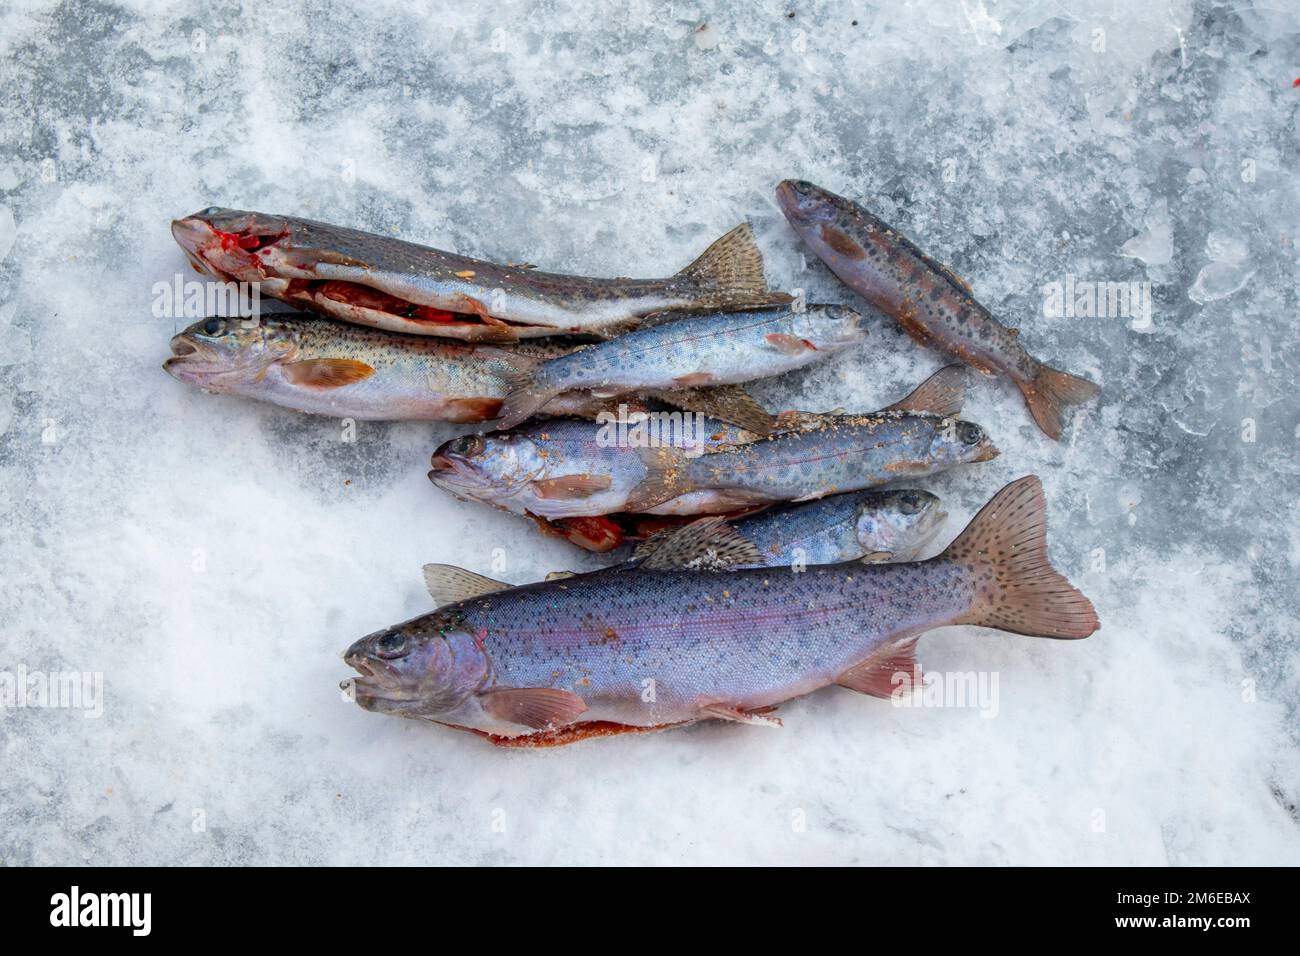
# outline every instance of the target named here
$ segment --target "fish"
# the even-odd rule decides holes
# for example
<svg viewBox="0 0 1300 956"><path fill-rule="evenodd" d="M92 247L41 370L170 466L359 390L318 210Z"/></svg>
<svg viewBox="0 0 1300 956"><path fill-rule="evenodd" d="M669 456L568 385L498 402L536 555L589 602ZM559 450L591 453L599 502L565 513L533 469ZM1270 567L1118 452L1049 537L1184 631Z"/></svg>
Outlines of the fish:
<svg viewBox="0 0 1300 956"><path fill-rule="evenodd" d="M763 437L740 427L705 416L658 412L656 416L621 433L615 422L541 421L494 434L462 436L445 442L431 456L430 482L462 499L477 500L514 513L552 521L579 518L595 518L634 510L663 515L717 514L737 511L778 500L755 495L746 490L717 487L682 488L677 494L660 482L665 495L652 502L642 487L651 467L663 464L651 454L679 451L685 462L701 461L716 454L734 454ZM935 373L906 398L877 414L887 416L900 409L921 410L938 415L956 415L964 396L965 374L959 366L950 366ZM853 419L804 413L775 416L778 424L771 441L797 434L810 434L829 424ZM608 527L586 532L611 547L618 542ZM624 421L635 422L639 411L625 415ZM655 440L655 447L641 447Z"/></svg>
<svg viewBox="0 0 1300 956"><path fill-rule="evenodd" d="M913 488L838 495L784 508L762 508L726 513L739 534L753 541L761 557L761 565L821 564L864 557L892 561L915 560L943 525L946 515L937 496ZM649 541L673 532L695 516L652 516L624 513L605 516L548 520L533 517L543 532L563 537L582 548L598 553L610 552L627 543L636 541L638 551L649 546Z"/></svg>
<svg viewBox="0 0 1300 956"><path fill-rule="evenodd" d="M779 510L769 510L731 521L737 533L754 544L762 560L757 566L810 565L830 564L868 557L880 561L914 561L942 528L946 515L937 496L925 491L907 488L834 495Z"/></svg>
<svg viewBox="0 0 1300 956"><path fill-rule="evenodd" d="M633 445L621 440L610 424L557 419L533 422L510 431L460 436L443 443L431 457L430 482L463 500L473 499L516 514L552 521L559 519L598 518L624 511L628 493L644 478L645 470ZM759 437L735 425L702 416L687 420L681 412L675 413L678 422L690 422L699 427L667 429L666 438L685 451L748 442ZM693 514L730 511L736 507L726 495L704 492L664 501L649 509L654 514ZM597 550L606 550L622 541L609 538L610 529L602 523L602 529L581 529L605 544Z"/></svg>
<svg viewBox="0 0 1300 956"><path fill-rule="evenodd" d="M249 319L238 317L209 317L196 322L171 339L172 356L163 363L164 370L178 380L212 392L242 395L304 412L363 420L416 420L467 423L485 423L497 417L512 378L523 363L543 361L569 350L535 343L507 348L395 333L311 316L279 315ZM553 396L543 408L547 414L595 417L608 404L581 392Z"/></svg>
<svg viewBox="0 0 1300 956"><path fill-rule="evenodd" d="M580 333L608 335L623 331L649 315L682 310L731 310L789 303L792 296L767 290L761 254L748 223L735 227L674 276L658 279L596 278L562 275L513 264L501 265L353 229L300 218L211 207L172 222L172 233L196 269L223 281L257 282L259 293L342 320L394 331L496 343L550 335Z"/></svg>
<svg viewBox="0 0 1300 956"><path fill-rule="evenodd" d="M650 390L679 390L678 395L709 395L713 386L739 384L795 370L861 343L868 335L862 315L850 309L833 305L808 305L801 308L790 307L686 317L641 328L618 337L584 347L541 364L524 368L502 408L498 428L511 428L539 411L552 397L567 391L583 389L600 398ZM719 416L719 408L705 403L703 408L681 399L699 411ZM765 427L742 420L736 423L761 431Z"/></svg>
<svg viewBox="0 0 1300 956"><path fill-rule="evenodd" d="M1095 608L1049 562L1046 541L1046 504L1039 478L1030 475L1011 482L992 498L940 555L922 562L869 563L858 560L824 565L736 569L732 565L754 556L754 547L716 516L691 523L641 563L514 586L446 565L425 567L426 580L459 598L428 613L357 639L343 654L356 674L339 685L363 709L473 732L503 746L555 746L606 735L664 730L709 720L779 727L776 707L832 684L893 701L923 685L915 648L923 633L947 625L972 625L1037 637L1066 640L1086 638L1100 627Z"/></svg>
<svg viewBox="0 0 1300 956"><path fill-rule="evenodd" d="M939 349L987 375L1004 375L1018 387L1036 424L1045 435L1059 441L1063 433L1066 408L1094 400L1101 392L1096 383L1046 365L1031 355L1020 341L1019 330L1003 325L975 299L969 285L946 266L926 255L910 240L854 202L808 182L785 179L777 188L777 201L791 226L822 260L849 287L876 308L895 319L917 342Z"/></svg>
<svg viewBox="0 0 1300 956"><path fill-rule="evenodd" d="M951 413L916 405L892 408L864 415L821 415L809 420L803 426L738 446L715 449L692 458L670 445L637 449L645 468L645 477L626 495L626 511L646 511L680 496L704 491L725 495L742 506L782 501L803 502L834 494L863 490L896 481L939 473L960 464L990 461L998 455L998 450L979 424L958 419Z"/></svg>

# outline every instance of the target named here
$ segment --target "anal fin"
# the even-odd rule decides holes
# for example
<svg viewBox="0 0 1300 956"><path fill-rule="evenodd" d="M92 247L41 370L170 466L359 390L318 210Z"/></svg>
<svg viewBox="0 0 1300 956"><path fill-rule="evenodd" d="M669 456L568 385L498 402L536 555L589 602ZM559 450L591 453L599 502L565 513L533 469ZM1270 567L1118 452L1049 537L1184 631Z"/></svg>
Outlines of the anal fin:
<svg viewBox="0 0 1300 956"><path fill-rule="evenodd" d="M757 726L779 727L783 725L781 719L771 715L772 708L763 708L745 711L735 706L722 703L716 703L703 706L700 711L702 716Z"/></svg>
<svg viewBox="0 0 1300 956"><path fill-rule="evenodd" d="M915 656L915 649L918 637L913 637L885 646L863 661L840 674L835 682L839 685L867 695L890 700L897 694L906 694L920 685L922 675L920 666Z"/></svg>

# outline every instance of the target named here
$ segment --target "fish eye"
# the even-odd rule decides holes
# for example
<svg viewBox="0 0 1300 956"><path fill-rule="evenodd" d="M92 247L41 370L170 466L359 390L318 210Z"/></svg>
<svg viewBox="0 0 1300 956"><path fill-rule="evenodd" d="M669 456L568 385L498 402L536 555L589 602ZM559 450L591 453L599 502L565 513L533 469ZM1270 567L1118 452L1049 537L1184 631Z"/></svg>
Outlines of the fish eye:
<svg viewBox="0 0 1300 956"><path fill-rule="evenodd" d="M907 493L900 496L900 511L906 515L911 515L917 513L921 507L921 500L919 496L911 493Z"/></svg>
<svg viewBox="0 0 1300 956"><path fill-rule="evenodd" d="M967 445L976 445L984 438L981 427L971 422L960 421L957 426L957 431L958 439L963 443Z"/></svg>
<svg viewBox="0 0 1300 956"><path fill-rule="evenodd" d="M448 446L448 452L463 458L473 457L482 451L485 446L483 439L476 435L468 435L452 440Z"/></svg>
<svg viewBox="0 0 1300 956"><path fill-rule="evenodd" d="M396 631L388 631L376 640L374 647L376 655L382 659L389 660L402 657L408 652L408 639L404 633Z"/></svg>
<svg viewBox="0 0 1300 956"><path fill-rule="evenodd" d="M202 328L203 333L210 336L214 336L220 333L223 327L221 320L216 318L210 318L203 323Z"/></svg>

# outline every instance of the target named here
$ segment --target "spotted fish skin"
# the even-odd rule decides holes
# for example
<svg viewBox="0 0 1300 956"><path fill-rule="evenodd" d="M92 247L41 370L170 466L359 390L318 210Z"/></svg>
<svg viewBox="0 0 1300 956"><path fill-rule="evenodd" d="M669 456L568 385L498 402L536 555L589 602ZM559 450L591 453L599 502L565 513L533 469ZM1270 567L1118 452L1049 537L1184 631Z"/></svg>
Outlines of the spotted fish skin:
<svg viewBox="0 0 1300 956"><path fill-rule="evenodd" d="M736 531L755 545L766 566L831 564L876 555L891 561L913 561L941 528L945 515L938 498L927 492L907 489L893 489L831 496L783 509L766 511L734 522Z"/></svg>
<svg viewBox="0 0 1300 956"><path fill-rule="evenodd" d="M977 424L938 415L903 411L884 411L860 416L831 415L815 416L806 427L735 447L727 447L691 459L668 447L643 449L641 453L648 476L628 495L627 510L641 511L688 492L707 490L726 492L749 504L783 501L805 501L833 494L867 489L898 480L934 474L959 464L991 460L999 452Z"/></svg>
<svg viewBox="0 0 1300 956"><path fill-rule="evenodd" d="M1057 639L1084 638L1098 627L1095 610L1047 561L1042 486L1031 476L1004 487L942 555L925 562L869 565L858 561L822 566L709 572L624 566L479 594L356 641L344 658L361 676L344 684L365 709L442 723L507 739L551 734L585 724L630 729L672 726L715 717L746 722L772 722L767 709L835 682L881 698L893 695L897 673L918 676L913 650L917 636L935 627L964 622Z"/></svg>
<svg viewBox="0 0 1300 956"><path fill-rule="evenodd" d="M406 335L308 316L263 316L254 321L219 316L198 321L172 339L173 356L164 363L164 369L177 379L212 392L235 394L310 413L365 420L413 420L480 423L495 419L520 362L540 361L568 350L536 344L506 348L461 343L431 337ZM548 413L593 417L605 404L585 394L558 395L545 406Z"/></svg>
<svg viewBox="0 0 1300 956"><path fill-rule="evenodd" d="M473 499L521 515L532 515L550 520L601 516L626 511L627 495L645 478L646 470L636 448L620 440L609 425L573 420L534 421L510 431L463 437L447 441L432 455L429 478L435 485L458 496ZM685 515L733 510L726 497L705 490L656 503L651 513ZM736 426L706 418L696 418L703 447L715 447L754 440L755 436ZM674 430L669 435L679 448L693 447L694 427L689 432Z"/></svg>
<svg viewBox="0 0 1300 956"><path fill-rule="evenodd" d="M1061 438L1065 407L1094 399L1101 391L1095 384L1047 366L1032 356L1020 342L1018 330L1006 327L975 299L968 286L946 267L924 253L906 237L853 201L805 181L785 180L777 188L777 201L792 227L838 277L873 306L893 318L917 341L940 349L986 374L1006 376L1020 389L1038 426L1052 439Z"/></svg>
<svg viewBox="0 0 1300 956"><path fill-rule="evenodd" d="M656 279L594 278L543 272L527 266L502 265L375 234L301 218L213 207L173 222L172 233L197 268L221 279L258 282L261 293L346 321L404 332L500 343L563 333L607 334L624 329L648 314L671 310L732 309L788 303L792 297L766 289L761 256L749 226L743 223L709 247L696 261L672 277Z"/></svg>
<svg viewBox="0 0 1300 956"><path fill-rule="evenodd" d="M839 353L865 340L867 333L863 317L849 308L830 305L811 305L677 318L646 327L551 360L527 371L502 408L500 426L506 429L522 422L556 394L581 388L602 396L616 396L640 390L669 390L743 383L788 372Z"/></svg>

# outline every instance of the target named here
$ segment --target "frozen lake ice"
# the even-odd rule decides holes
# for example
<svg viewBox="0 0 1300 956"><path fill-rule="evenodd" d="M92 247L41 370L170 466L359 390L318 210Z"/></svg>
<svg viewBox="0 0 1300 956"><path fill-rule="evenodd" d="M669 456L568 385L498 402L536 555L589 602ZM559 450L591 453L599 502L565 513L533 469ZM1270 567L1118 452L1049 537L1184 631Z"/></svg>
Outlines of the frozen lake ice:
<svg viewBox="0 0 1300 956"><path fill-rule="evenodd" d="M0 672L98 674L82 706L0 709L0 863L522 863L1247 864L1300 862L1297 626L1300 553L1296 137L1300 28L1285 4L988 2L667 4L451 5L288 3L252 15L243 4L15 1L0 17L0 453ZM510 516L451 499L426 481L429 453L458 427L357 423L354 441L340 422L188 389L161 372L169 337L190 319L152 315L155 284L191 277L168 221L212 204L324 219L487 258L588 275L666 275L743 218L755 223L772 284L823 301L856 301L801 245L774 205L773 187L785 177L805 178L857 199L957 270L1042 359L1098 381L1105 390L1055 445L1038 433L1011 385L981 380L965 415L989 428L1002 457L921 483L945 499L949 537L1004 482L1034 472L1047 487L1052 561L1096 603L1103 629L1086 641L1062 643L947 627L922 639L919 658L931 673L996 677L996 707L896 707L836 687L783 706L783 730L715 724L543 751L500 751L471 736L367 713L340 698L341 650L361 635L429 609L419 567L444 561L519 582L602 563ZM865 348L755 389L770 407L873 409L898 398L945 360L882 324ZM1129 314L1087 305L1087 283L1135 283Z"/></svg>

